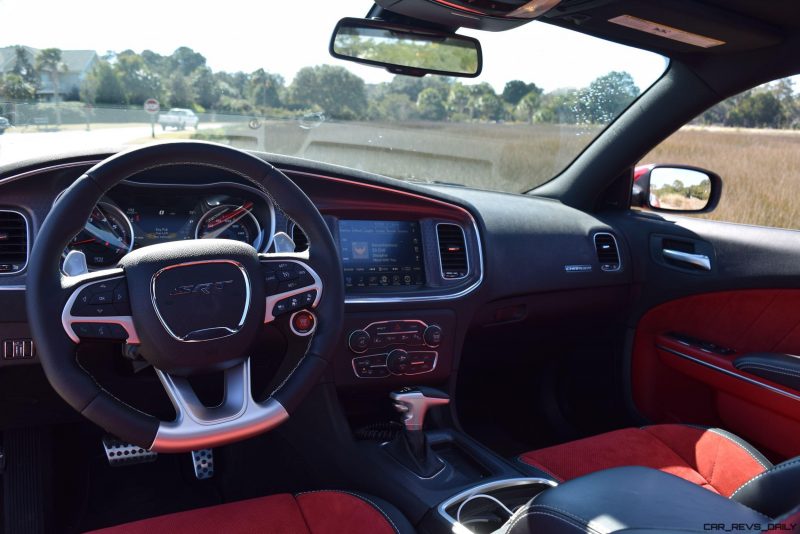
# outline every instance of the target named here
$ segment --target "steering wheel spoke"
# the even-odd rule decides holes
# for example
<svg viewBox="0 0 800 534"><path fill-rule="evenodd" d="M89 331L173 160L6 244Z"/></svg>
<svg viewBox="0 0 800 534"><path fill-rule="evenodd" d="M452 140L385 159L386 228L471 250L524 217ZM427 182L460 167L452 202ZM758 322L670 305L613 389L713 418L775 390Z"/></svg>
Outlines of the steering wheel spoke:
<svg viewBox="0 0 800 534"><path fill-rule="evenodd" d="M261 404L254 401L251 389L250 360L248 357L244 362L226 370L224 374L224 395L221 403L214 407L207 407L199 399L187 378L156 370L157 374L169 397L176 411L176 419L171 422L161 422L151 449L160 452L174 452L206 448L246 438L268 430L282 423L289 415L280 402L271 397Z"/></svg>
<svg viewBox="0 0 800 534"><path fill-rule="evenodd" d="M84 339L94 339L114 341L124 341L129 344L139 344L139 339L132 318L126 278L123 269L108 269L75 277L66 276L62 278L62 287L70 294L62 312L62 327L73 342L79 343Z"/></svg>
<svg viewBox="0 0 800 534"><path fill-rule="evenodd" d="M265 280L266 304L264 323L273 322L277 317L303 309L313 309L318 305L322 295L323 285L320 277L313 268L310 261L301 254L259 254L259 259Z"/></svg>

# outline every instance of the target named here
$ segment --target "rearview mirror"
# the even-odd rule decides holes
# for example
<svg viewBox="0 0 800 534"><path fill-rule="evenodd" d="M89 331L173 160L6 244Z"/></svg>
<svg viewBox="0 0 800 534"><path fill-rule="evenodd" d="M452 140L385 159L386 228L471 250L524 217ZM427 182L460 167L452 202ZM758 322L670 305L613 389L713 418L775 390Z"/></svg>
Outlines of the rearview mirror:
<svg viewBox="0 0 800 534"><path fill-rule="evenodd" d="M633 205L660 211L699 213L712 211L716 206L720 197L722 184L721 179L718 175L709 171L695 167L669 164L671 165L649 165L636 168L634 172L634 182L632 200Z"/></svg>
<svg viewBox="0 0 800 534"><path fill-rule="evenodd" d="M384 68L391 73L418 76L433 74L460 77L477 77L482 71L482 53L480 44L477 39L455 34L404 26L371 19L346 18L339 21L334 31L330 45L330 53L336 58Z"/></svg>

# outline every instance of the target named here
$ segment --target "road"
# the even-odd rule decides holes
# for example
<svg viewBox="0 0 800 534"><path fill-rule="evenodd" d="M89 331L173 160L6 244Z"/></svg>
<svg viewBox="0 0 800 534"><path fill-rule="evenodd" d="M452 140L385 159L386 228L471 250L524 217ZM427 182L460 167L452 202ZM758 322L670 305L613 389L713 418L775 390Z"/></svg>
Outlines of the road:
<svg viewBox="0 0 800 534"><path fill-rule="evenodd" d="M0 136L0 166L34 157L51 154L81 150L119 149L127 145L144 143L150 140L150 125L111 127L100 124L89 131L82 129L66 129L55 132L36 131L16 132L12 129ZM174 129L163 133L159 127L156 127L156 139L164 139L175 138ZM200 130L219 128L223 124L200 124ZM194 130L187 130L190 134Z"/></svg>

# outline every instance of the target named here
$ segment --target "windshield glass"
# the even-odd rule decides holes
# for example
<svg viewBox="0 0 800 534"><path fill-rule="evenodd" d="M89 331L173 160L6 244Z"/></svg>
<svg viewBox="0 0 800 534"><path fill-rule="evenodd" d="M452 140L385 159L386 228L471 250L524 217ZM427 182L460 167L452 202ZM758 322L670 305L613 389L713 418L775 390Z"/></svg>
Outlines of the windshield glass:
<svg viewBox="0 0 800 534"><path fill-rule="evenodd" d="M663 73L667 62L660 56L536 22L504 33L461 31L483 42L484 70L477 79L395 76L377 68L341 61L328 55L329 35L342 16L365 16L372 3L366 0L255 3L245 0L230 0L209 10L201 3L140 1L121 17L110 12L107 3L93 0L83 2L0 0L0 113L10 124L0 121L0 165L68 151L130 146L174 139L199 139L341 165L408 180L449 183L510 192L524 192L552 178L574 159L606 126Z"/></svg>

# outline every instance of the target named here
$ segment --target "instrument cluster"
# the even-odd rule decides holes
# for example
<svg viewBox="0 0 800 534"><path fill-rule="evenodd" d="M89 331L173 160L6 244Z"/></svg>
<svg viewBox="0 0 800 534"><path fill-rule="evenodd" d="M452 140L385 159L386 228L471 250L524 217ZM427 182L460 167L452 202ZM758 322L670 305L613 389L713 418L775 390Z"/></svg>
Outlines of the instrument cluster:
<svg viewBox="0 0 800 534"><path fill-rule="evenodd" d="M112 267L126 254L135 249L159 243L181 240L215 238L236 240L251 244L259 252L266 252L272 243L275 230L275 207L267 196L253 188L233 183L224 183L200 186L184 185L166 186L157 184L125 183L113 188L94 208L83 230L71 240L64 253L76 250L83 252L89 269L100 269Z"/></svg>

